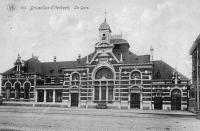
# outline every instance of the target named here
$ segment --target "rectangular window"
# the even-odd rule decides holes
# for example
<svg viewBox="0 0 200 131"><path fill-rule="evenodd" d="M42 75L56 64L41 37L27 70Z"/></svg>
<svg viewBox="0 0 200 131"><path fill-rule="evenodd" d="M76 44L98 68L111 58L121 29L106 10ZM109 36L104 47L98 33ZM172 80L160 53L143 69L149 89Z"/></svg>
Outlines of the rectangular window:
<svg viewBox="0 0 200 131"><path fill-rule="evenodd" d="M37 93L37 101L39 102L43 102L44 100L44 90L38 90Z"/></svg>
<svg viewBox="0 0 200 131"><path fill-rule="evenodd" d="M99 100L99 87L95 87L95 100Z"/></svg>
<svg viewBox="0 0 200 131"><path fill-rule="evenodd" d="M55 102L62 102L62 90L55 90Z"/></svg>
<svg viewBox="0 0 200 131"><path fill-rule="evenodd" d="M46 93L46 102L53 102L53 90L47 90Z"/></svg>
<svg viewBox="0 0 200 131"><path fill-rule="evenodd" d="M111 101L113 100L113 87L108 87L108 100Z"/></svg>
<svg viewBox="0 0 200 131"><path fill-rule="evenodd" d="M106 87L104 86L102 87L101 88L101 100L106 100Z"/></svg>

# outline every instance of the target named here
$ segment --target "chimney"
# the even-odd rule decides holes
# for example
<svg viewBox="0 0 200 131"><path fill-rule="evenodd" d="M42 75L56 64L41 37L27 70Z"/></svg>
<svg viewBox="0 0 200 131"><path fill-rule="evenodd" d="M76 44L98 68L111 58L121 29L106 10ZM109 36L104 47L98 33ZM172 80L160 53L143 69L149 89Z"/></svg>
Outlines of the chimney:
<svg viewBox="0 0 200 131"><path fill-rule="evenodd" d="M150 48L150 61L153 61L153 52L154 50L152 46Z"/></svg>
<svg viewBox="0 0 200 131"><path fill-rule="evenodd" d="M56 62L56 56L54 56L54 62Z"/></svg>
<svg viewBox="0 0 200 131"><path fill-rule="evenodd" d="M78 57L77 61L79 62L77 63L80 63L81 55L79 53Z"/></svg>

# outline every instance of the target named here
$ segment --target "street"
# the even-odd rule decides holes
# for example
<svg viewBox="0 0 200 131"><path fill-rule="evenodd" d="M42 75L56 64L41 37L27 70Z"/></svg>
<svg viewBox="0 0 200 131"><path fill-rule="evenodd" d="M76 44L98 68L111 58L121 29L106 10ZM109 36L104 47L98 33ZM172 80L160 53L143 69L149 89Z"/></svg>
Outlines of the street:
<svg viewBox="0 0 200 131"><path fill-rule="evenodd" d="M29 130L33 131L38 130L49 130L51 131L55 130L86 131L111 131L109 130L116 131L123 131L121 130L127 131L131 130L140 131L146 131L144 130L151 131L200 131L200 120L196 119L194 114L184 111L163 111L157 110L159 111L153 110L130 110L108 109L90 109L68 108L44 107L25 107L15 106L17 107L11 106L0 106L0 130L14 131L23 130Z"/></svg>

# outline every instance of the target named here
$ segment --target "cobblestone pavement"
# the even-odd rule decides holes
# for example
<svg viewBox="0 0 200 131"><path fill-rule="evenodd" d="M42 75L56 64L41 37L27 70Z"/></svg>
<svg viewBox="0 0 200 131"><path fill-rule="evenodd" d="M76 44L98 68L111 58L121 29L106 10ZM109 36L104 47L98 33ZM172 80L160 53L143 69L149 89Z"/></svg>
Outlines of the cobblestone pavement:
<svg viewBox="0 0 200 131"><path fill-rule="evenodd" d="M145 110L130 110L108 109L89 109L67 108L41 107L22 107L4 106L0 106L0 130L5 130L9 131L18 130L30 130L34 131L37 130L47 130L54 131L52 130L79 131L111 131L109 130L116 131L149 131L200 131L200 120L196 119L194 114L189 112L175 111L157 111L153 110L149 111Z"/></svg>

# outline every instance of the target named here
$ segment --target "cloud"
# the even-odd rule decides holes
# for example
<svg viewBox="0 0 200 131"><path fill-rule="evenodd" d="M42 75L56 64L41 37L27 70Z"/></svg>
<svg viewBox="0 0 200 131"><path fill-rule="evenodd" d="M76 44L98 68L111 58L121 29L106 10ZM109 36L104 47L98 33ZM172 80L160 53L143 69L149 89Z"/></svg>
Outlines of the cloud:
<svg viewBox="0 0 200 131"><path fill-rule="evenodd" d="M54 30L58 30L64 27L73 28L75 28L79 23L79 18L78 20L77 16L73 15L68 14L70 13L65 12L60 14L55 14L51 16L50 17L49 23L50 27Z"/></svg>
<svg viewBox="0 0 200 131"><path fill-rule="evenodd" d="M113 1L109 2L104 0L103 2L95 1L89 2L84 4L88 5L90 9L87 11L48 11L16 12L11 18L6 16L9 15L5 9L1 14L0 27L0 56L7 54L6 58L2 57L0 65L0 72L4 71L13 64L13 62L16 58L18 52L23 54L22 58L30 58L32 53L39 55L41 61L51 61L54 55L57 55L58 60L76 60L79 53L83 56L88 54L90 52L94 51L94 45L98 40L98 27L104 19L103 11L108 8L107 20L114 34L118 34L122 33L124 38L128 40L131 46L129 49L139 55L148 54L151 44L154 48L155 59L160 59L161 56L167 63L174 66L178 60L178 69L185 74L190 75L191 65L190 66L191 60L188 51L192 43L200 32L199 18L200 18L199 2L195 0L189 2L185 0L181 0L173 1L175 0L141 1L127 1L129 2ZM40 2L35 0L31 2L23 2L28 5L35 4L40 5ZM67 5L69 2L62 3L55 1L52 4ZM49 2L43 0L41 4L49 4ZM1 10L4 8L0 5ZM10 29L10 24L13 29ZM108 4L102 4L106 2Z"/></svg>

